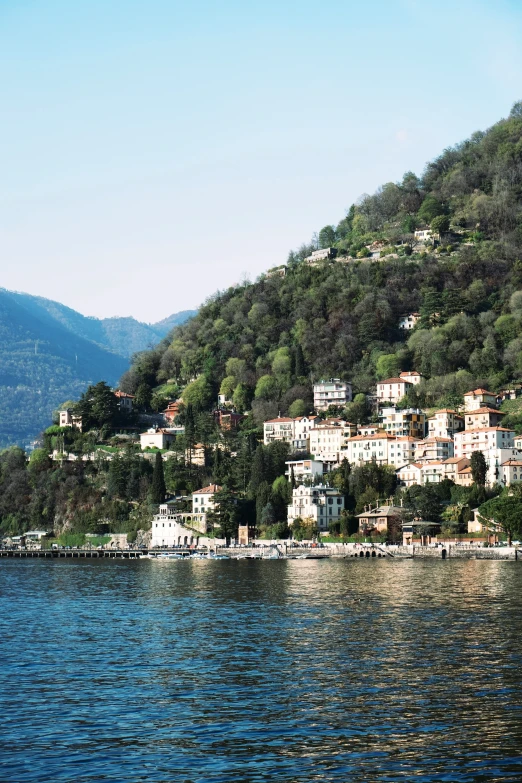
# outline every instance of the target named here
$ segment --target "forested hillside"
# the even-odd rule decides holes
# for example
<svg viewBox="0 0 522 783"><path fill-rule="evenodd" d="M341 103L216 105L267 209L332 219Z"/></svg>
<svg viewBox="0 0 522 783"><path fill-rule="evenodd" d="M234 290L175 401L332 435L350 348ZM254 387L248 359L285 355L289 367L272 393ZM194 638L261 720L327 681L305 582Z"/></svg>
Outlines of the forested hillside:
<svg viewBox="0 0 522 783"><path fill-rule="evenodd" d="M515 104L509 118L449 149L427 166L421 179L409 171L399 183L387 183L372 196L363 196L336 225L324 227L313 242L289 254L286 276L266 275L253 284L245 284L220 293L203 306L196 317L176 330L171 341L139 356L121 382L130 393L143 383L152 387L172 380L185 387L185 399L204 408L213 404L219 389L233 400L239 411L251 408L258 423L266 416L310 406L310 379L335 375L352 381L356 392L369 392L377 379L396 375L400 370L415 369L427 377L410 402L426 405L445 404L475 385L485 385L495 390L522 375L522 104ZM311 266L304 260L317 246L337 248L337 258ZM423 315L412 334L398 328L401 315L418 310ZM435 241L420 245L413 233L417 228L430 228ZM380 249L380 259L368 258L376 246Z"/></svg>

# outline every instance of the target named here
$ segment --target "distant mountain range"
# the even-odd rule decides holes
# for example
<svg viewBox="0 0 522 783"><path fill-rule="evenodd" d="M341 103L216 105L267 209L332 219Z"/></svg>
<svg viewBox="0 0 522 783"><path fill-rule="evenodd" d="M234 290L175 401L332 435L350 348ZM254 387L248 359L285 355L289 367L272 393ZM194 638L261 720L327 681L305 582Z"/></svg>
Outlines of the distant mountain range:
<svg viewBox="0 0 522 783"><path fill-rule="evenodd" d="M155 324L145 324L131 317L118 317L102 319L87 317L59 303L42 298L0 289L0 446L15 444L25 446L50 424L52 411L64 401L77 398L89 383L105 380L113 386L129 365L130 357L135 353L154 346L175 327L194 315L196 311L184 311L173 315Z"/></svg>

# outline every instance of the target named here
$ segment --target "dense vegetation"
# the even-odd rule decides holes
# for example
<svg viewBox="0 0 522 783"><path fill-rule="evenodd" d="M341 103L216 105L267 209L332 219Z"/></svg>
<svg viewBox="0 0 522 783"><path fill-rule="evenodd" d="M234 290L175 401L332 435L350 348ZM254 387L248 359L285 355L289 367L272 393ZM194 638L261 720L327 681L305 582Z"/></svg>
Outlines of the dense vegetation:
<svg viewBox="0 0 522 783"><path fill-rule="evenodd" d="M87 318L64 306L52 301L23 294L17 294L0 289L0 445L17 444L27 447L48 423L53 410L65 400L78 398L88 384L102 377L114 385L127 367L131 353L159 342L171 326L169 319L153 328L132 319L103 319ZM188 312L178 315L182 321Z"/></svg>

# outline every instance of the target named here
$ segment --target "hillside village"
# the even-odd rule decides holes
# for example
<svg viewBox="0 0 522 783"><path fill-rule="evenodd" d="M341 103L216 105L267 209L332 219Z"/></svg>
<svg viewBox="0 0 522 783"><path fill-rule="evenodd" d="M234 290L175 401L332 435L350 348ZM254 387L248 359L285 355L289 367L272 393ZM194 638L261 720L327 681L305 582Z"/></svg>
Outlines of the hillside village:
<svg viewBox="0 0 522 783"><path fill-rule="evenodd" d="M387 472L391 497L371 499L354 516L351 510L352 535L409 543L440 538L441 522L405 513L403 490L439 486L469 489L476 485L495 494L502 488L522 483L522 436L501 424L506 414L499 408L504 401L521 397L522 386L493 393L481 387L464 393L460 406L435 410L407 407L409 392L424 381L421 374L413 370L379 381L367 399L367 423L351 423L343 414L353 402L352 384L339 378L325 379L313 384L313 411L306 415L274 417L263 421L263 447L282 446L287 502L282 534L334 539L339 537L350 513L344 488L338 484L339 473L372 466ZM126 428L121 426L119 436L131 438L127 444L104 454L109 463L138 439L142 458L153 463L159 454L162 463L195 467L203 474L221 452L223 459L234 459L238 453L230 449L248 425L248 415L237 413L231 400L221 393L211 417L215 427L213 443L188 442L185 434L186 408L182 398L170 401L156 416L156 424L138 433L140 420L148 416L134 417L135 396L118 390L112 392L117 409L129 418ZM221 534L220 507L222 499L236 507L236 528L228 531L231 538L244 545L262 536L261 518L241 519L239 507L244 492L227 492L222 484L212 482L187 494L182 490L169 493L166 487L151 525L150 544L159 547L205 542ZM493 519L483 519L476 508L458 534L497 540L500 529ZM97 462L104 445L82 454L64 450L64 440L48 455L56 462ZM83 420L73 407L58 411L58 430L83 432ZM405 315L402 328L414 329L416 313ZM448 499L445 506L455 507ZM344 537L349 533L345 524Z"/></svg>

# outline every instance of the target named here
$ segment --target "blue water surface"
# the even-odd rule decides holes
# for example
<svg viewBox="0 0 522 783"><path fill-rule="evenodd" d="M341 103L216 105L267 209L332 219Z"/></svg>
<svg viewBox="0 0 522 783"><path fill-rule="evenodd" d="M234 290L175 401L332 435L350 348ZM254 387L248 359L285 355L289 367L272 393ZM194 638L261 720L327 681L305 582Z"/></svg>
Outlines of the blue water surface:
<svg viewBox="0 0 522 783"><path fill-rule="evenodd" d="M0 562L0 781L12 783L110 781L114 782L255 783L266 781L419 782L522 781L522 563L479 561L193 561L189 562L24 560Z"/></svg>

